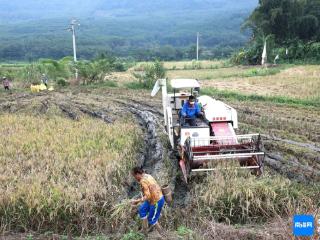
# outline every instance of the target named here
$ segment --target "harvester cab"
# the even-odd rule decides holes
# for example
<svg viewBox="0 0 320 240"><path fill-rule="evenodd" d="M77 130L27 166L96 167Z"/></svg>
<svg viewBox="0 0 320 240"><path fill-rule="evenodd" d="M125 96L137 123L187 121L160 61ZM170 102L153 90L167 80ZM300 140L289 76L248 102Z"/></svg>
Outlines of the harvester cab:
<svg viewBox="0 0 320 240"><path fill-rule="evenodd" d="M198 81L194 79L172 79L170 84L174 93L167 93L167 79L159 79L156 83L150 96L155 96L160 89L162 90L162 100L165 126L172 148L178 152L179 158L179 164L183 173L186 183L192 172L214 171L221 168L221 162L230 162L234 160L238 161L241 165L234 168L249 169L256 175L261 175L263 171L264 152L261 151L261 139L259 134L236 135L235 131L238 127L237 111L233 108L221 101L212 98L208 96L199 96L200 90L200 85ZM180 119L180 113L184 104L192 94L196 98L196 102L200 105L203 117L195 119L195 123L191 126L187 124L182 123Z"/></svg>

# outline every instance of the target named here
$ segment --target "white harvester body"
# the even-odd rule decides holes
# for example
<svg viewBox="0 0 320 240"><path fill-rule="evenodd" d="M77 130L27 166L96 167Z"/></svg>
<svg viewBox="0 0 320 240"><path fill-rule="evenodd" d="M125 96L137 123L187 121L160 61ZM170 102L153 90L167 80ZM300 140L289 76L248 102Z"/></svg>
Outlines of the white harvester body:
<svg viewBox="0 0 320 240"><path fill-rule="evenodd" d="M223 102L215 99L209 96L198 96L200 89L200 85L198 81L194 79L173 79L170 83L173 93L167 93L167 83L166 79L159 79L156 83L150 96L155 96L160 89L162 90L162 101L165 126L172 148L179 151L180 159L180 165L187 181L188 172L192 172L203 171L197 168L210 160L227 159L244 159L248 162L253 157L257 165L253 166L247 163L244 168L242 163L241 168L258 169L262 171L262 160L257 157L265 154L259 150L260 136L256 134L236 136L235 131L238 127L238 119L236 110ZM182 124L180 120L180 113L183 106L188 100L191 95L197 95L197 102L201 107L203 118L196 119L196 125L191 126L187 124ZM212 168L204 170L215 170ZM258 140L253 139L258 137Z"/></svg>

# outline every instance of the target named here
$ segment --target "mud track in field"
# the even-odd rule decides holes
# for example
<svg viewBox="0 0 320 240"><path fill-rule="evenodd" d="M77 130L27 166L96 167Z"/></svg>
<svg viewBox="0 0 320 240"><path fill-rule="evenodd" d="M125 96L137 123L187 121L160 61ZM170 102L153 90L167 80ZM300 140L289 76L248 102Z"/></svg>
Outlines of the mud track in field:
<svg viewBox="0 0 320 240"><path fill-rule="evenodd" d="M116 89L108 91L80 90L33 94L14 94L0 97L0 112L15 113L22 113L38 115L44 114L61 115L76 121L84 115L103 120L106 124L111 124L118 119L133 116L136 120L143 132L144 144L138 155L137 164L144 167L146 171L156 177L163 184L169 184L174 192L175 206L182 207L188 205L188 199L189 191L183 180L175 155L170 149L163 125L162 106L160 98L152 99L148 93L126 90ZM287 109L280 107L261 105L257 104L249 107L244 103L230 103L238 110L239 114L240 129L248 129L238 133L259 132L264 134L264 142L266 153L265 163L271 170L293 179L305 182L315 181L320 183L320 146L318 141L320 136L319 130L320 122L317 116L320 112L307 110L307 117L299 118L299 109ZM135 182L129 182L127 196L132 197L139 193L139 188ZM292 110L295 117L287 113ZM304 132L300 127L304 123ZM302 141L304 137L308 141ZM169 168L167 162L171 162ZM274 114L270 114L273 110Z"/></svg>
<svg viewBox="0 0 320 240"><path fill-rule="evenodd" d="M241 133L258 132L262 134L266 154L265 165L274 171L287 177L302 182L320 182L320 117L320 109L309 107L289 106L281 104L254 102L231 102L229 104L235 107L238 111Z"/></svg>
<svg viewBox="0 0 320 240"><path fill-rule="evenodd" d="M162 106L159 102L153 105L143 102L143 100L139 101L131 99L124 100L115 100L119 103L124 105L122 106L127 109L136 116L140 125L145 132L144 143L144 149L140 152L140 156L138 160L138 165L143 166L147 173L149 173L164 184L169 184L173 192L174 202L173 207L183 206L187 205L187 198L189 191L186 184L183 181L178 169L178 162L174 153L170 148L169 145L163 124L163 114L161 110ZM139 193L139 185L135 182L130 185L128 193L129 197L136 197ZM165 158L172 163L170 171L164 166Z"/></svg>

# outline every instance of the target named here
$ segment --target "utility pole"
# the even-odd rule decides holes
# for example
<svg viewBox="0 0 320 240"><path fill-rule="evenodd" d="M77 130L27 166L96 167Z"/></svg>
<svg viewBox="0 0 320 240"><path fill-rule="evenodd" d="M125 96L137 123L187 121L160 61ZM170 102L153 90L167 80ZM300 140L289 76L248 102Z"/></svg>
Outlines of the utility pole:
<svg viewBox="0 0 320 240"><path fill-rule="evenodd" d="M75 31L75 27L74 23L71 23L71 26L73 38L73 48L74 58L74 62L77 62L77 58L76 45L76 40Z"/></svg>
<svg viewBox="0 0 320 240"><path fill-rule="evenodd" d="M74 59L74 63L78 62L77 61L77 56L76 41L76 37L75 28L76 26L80 26L80 24L76 19L72 19L70 25L70 26L67 30L71 31L72 32L73 42L73 49ZM75 72L75 76L77 80L78 78L78 70L76 67Z"/></svg>
<svg viewBox="0 0 320 240"><path fill-rule="evenodd" d="M197 61L199 61L199 32L197 32L197 51L196 49L197 53L196 52L197 55Z"/></svg>

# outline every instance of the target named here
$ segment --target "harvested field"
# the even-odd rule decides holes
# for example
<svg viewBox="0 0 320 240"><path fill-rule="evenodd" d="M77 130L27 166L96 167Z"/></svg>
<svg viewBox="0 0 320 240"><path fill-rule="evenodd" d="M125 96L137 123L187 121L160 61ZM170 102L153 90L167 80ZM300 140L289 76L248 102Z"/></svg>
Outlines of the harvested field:
<svg viewBox="0 0 320 240"><path fill-rule="evenodd" d="M245 74L248 70L248 69L240 67L230 67L226 68L208 69L181 70L173 70L168 72L168 75L169 79L176 78L188 78L197 79L206 83L206 81L217 79L222 79L229 78L235 76L241 76L241 74Z"/></svg>
<svg viewBox="0 0 320 240"><path fill-rule="evenodd" d="M206 87L214 87L223 90L236 91L247 94L254 94L259 93L259 95L272 96L283 96L302 99L320 99L320 71L318 66L314 65L308 66L298 66L285 69L275 75L257 76L243 77L239 76L234 76L226 77L222 74L212 78L208 81L203 81L202 84ZM241 70L237 72L241 74ZM206 73L208 77L210 73ZM228 72L229 68L226 71Z"/></svg>
<svg viewBox="0 0 320 240"><path fill-rule="evenodd" d="M219 68L223 66L227 65L227 62L220 60L214 60L210 61L202 60L200 61L176 61L166 62L164 63L164 67L168 70L182 70L198 68L205 69L210 69ZM132 69L139 70L143 69L145 65L150 64L147 62L140 62Z"/></svg>

